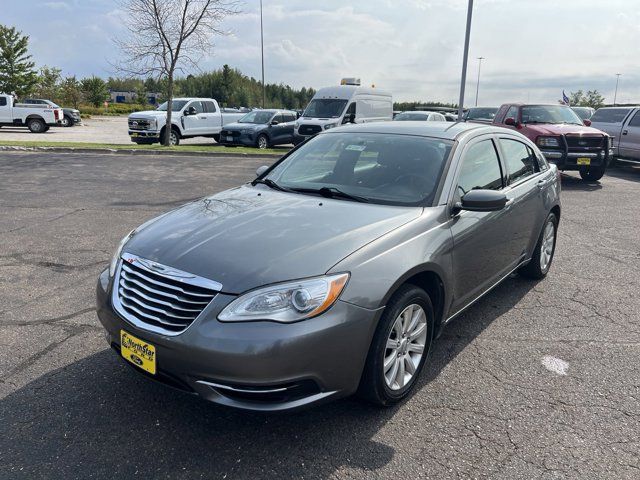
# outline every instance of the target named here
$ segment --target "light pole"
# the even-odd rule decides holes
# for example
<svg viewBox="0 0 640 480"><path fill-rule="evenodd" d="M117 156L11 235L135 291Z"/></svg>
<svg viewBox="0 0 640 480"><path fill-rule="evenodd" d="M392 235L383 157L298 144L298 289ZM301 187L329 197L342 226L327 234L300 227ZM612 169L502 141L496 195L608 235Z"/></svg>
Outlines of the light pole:
<svg viewBox="0 0 640 480"><path fill-rule="evenodd" d="M476 91L475 106L478 106L478 101L479 85L481 68L482 60L486 58L481 56L481 57L476 58L479 60L478 70L477 83Z"/></svg>
<svg viewBox="0 0 640 480"><path fill-rule="evenodd" d="M261 54L262 76L262 108L265 109L266 89L265 83L264 66L264 52L263 29L263 9L262 0L260 0L260 18L261 40Z"/></svg>
<svg viewBox="0 0 640 480"><path fill-rule="evenodd" d="M465 89L469 46L471 25L472 14L473 6L473 0L469 0L468 5L465 40L463 59L462 72L461 77L460 92L458 112L458 119L461 120L463 115Z"/></svg>
<svg viewBox="0 0 640 480"><path fill-rule="evenodd" d="M614 100L613 104L614 106L616 105L617 97L618 86L619 82L619 78L621 75L620 73L616 73L616 78L617 76L616 83L615 92L614 96Z"/></svg>

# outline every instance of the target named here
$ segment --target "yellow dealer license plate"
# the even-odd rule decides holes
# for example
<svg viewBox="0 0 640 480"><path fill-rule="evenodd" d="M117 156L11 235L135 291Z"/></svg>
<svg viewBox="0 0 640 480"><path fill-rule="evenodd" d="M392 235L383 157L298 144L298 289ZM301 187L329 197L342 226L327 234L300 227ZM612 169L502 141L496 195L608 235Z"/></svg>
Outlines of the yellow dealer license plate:
<svg viewBox="0 0 640 480"><path fill-rule="evenodd" d="M152 374L156 374L156 350L154 346L137 338L125 331L121 329L121 355L128 361L142 369Z"/></svg>
<svg viewBox="0 0 640 480"><path fill-rule="evenodd" d="M133 137L137 137L140 135L137 133L133 132L129 134L131 135L129 136Z"/></svg>
<svg viewBox="0 0 640 480"><path fill-rule="evenodd" d="M578 159L577 157L577 165L590 165L590 158L583 157L579 157Z"/></svg>

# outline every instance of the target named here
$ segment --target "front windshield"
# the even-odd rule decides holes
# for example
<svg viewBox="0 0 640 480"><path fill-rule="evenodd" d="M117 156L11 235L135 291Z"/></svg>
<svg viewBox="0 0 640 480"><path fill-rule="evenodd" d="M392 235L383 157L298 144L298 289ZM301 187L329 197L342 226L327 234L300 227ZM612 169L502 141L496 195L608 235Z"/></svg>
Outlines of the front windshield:
<svg viewBox="0 0 640 480"><path fill-rule="evenodd" d="M409 135L361 133L329 133L319 135L305 143L275 167L266 177L285 189L302 190L307 194L318 194L322 188L340 192L361 198L372 203L398 205L431 205L442 174L443 167L452 147L452 141Z"/></svg>
<svg viewBox="0 0 640 480"><path fill-rule="evenodd" d="M313 99L309 104L303 113L303 117L320 118L337 118L341 116L347 103L347 100L337 99Z"/></svg>
<svg viewBox="0 0 640 480"><path fill-rule="evenodd" d="M187 101L185 100L173 100L172 103L172 111L180 111L186 105ZM167 111L168 103L169 102L165 102L158 106L157 109L159 111Z"/></svg>
<svg viewBox="0 0 640 480"><path fill-rule="evenodd" d="M583 123L576 113L569 106L540 105L538 106L523 106L521 114L521 122L525 124L539 123L552 124L575 124L582 125Z"/></svg>
<svg viewBox="0 0 640 480"><path fill-rule="evenodd" d="M274 114L273 112L265 111L252 111L241 118L238 122L241 123L260 124L264 124L268 123Z"/></svg>
<svg viewBox="0 0 640 480"><path fill-rule="evenodd" d="M397 115L394 119L396 121L427 121L428 119L428 114L422 113L413 113L405 112Z"/></svg>
<svg viewBox="0 0 640 480"><path fill-rule="evenodd" d="M480 108L471 108L467 113L466 119L469 120L475 119L478 120L493 120L498 109L497 108L484 107Z"/></svg>

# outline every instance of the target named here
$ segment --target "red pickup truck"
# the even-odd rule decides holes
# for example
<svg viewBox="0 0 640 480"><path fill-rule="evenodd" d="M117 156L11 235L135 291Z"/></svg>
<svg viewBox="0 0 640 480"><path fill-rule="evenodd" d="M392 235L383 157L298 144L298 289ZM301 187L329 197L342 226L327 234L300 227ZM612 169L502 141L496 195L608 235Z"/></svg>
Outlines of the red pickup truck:
<svg viewBox="0 0 640 480"><path fill-rule="evenodd" d="M516 130L526 136L536 144L549 162L555 163L561 171L570 170L579 171L583 180L590 181L599 180L603 176L612 156L612 138L607 134L588 125L592 123L588 120L583 120L567 105L540 105L512 103L502 105L494 117L493 124Z"/></svg>

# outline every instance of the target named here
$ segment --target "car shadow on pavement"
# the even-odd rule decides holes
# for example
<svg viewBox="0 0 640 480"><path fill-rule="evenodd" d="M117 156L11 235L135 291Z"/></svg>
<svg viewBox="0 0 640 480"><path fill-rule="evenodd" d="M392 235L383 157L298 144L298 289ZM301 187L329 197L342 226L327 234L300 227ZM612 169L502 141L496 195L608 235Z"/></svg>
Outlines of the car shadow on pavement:
<svg viewBox="0 0 640 480"><path fill-rule="evenodd" d="M583 180L578 176L573 176L563 173L561 176L561 183L562 189L566 190L581 191L593 191L603 189L601 181L587 181Z"/></svg>
<svg viewBox="0 0 640 480"><path fill-rule="evenodd" d="M380 409L354 399L348 399L293 413L273 415L236 411L210 404L188 394L173 390L135 374L108 349L46 374L0 400L1 453L0 477L5 478L172 478L328 478L341 469L350 468L372 473L388 464L397 453L393 447L376 440L376 434L403 406ZM428 395L429 385L449 363L498 317L511 308L537 283L512 276L446 327L417 386L417 394Z"/></svg>
<svg viewBox="0 0 640 480"><path fill-rule="evenodd" d="M629 164L623 164L619 162L607 169L606 175L609 176L621 179L635 181L640 183L640 166L633 165Z"/></svg>

